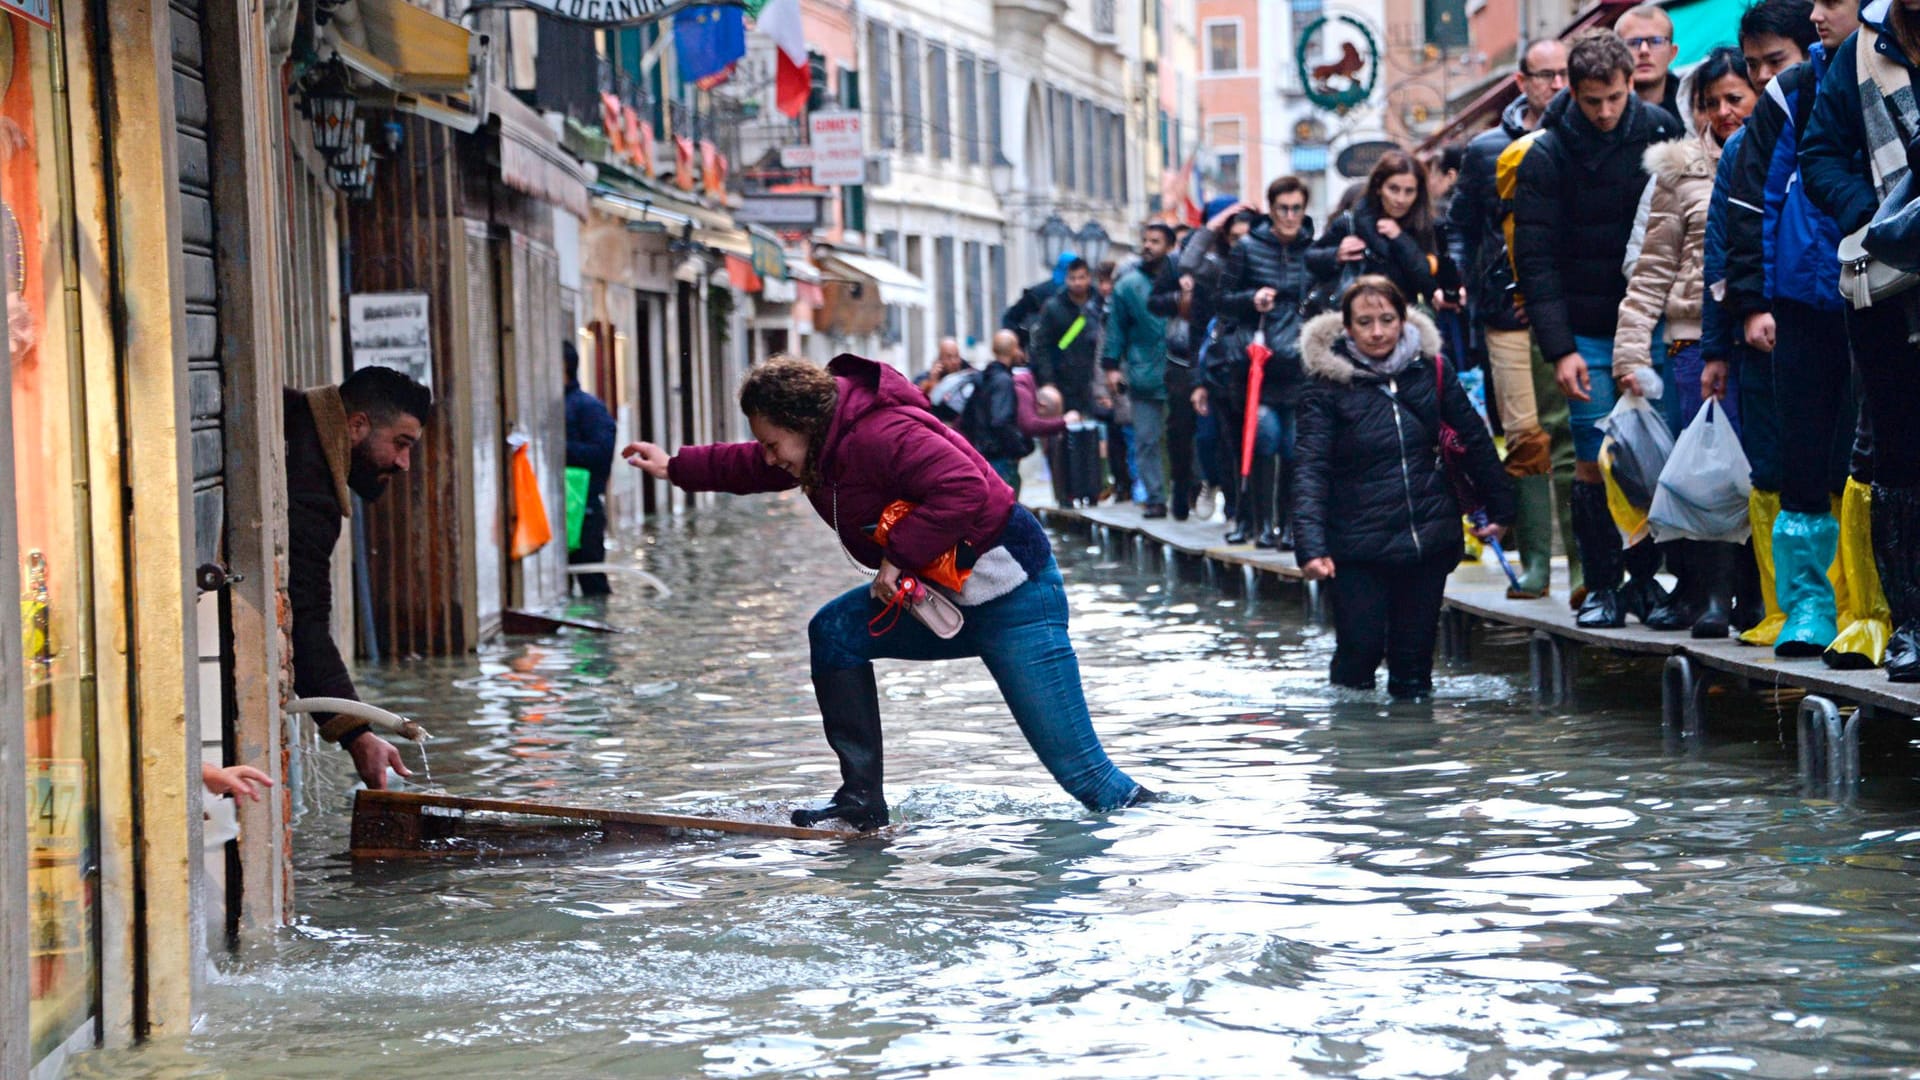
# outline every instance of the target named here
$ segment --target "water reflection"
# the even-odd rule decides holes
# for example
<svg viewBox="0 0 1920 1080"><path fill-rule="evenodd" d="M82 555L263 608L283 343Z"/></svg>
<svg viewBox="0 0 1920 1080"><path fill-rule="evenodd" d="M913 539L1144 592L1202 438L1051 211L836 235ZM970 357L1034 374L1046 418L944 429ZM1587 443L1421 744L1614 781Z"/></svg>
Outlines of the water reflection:
<svg viewBox="0 0 1920 1080"><path fill-rule="evenodd" d="M1770 721L1690 756L1663 749L1648 672L1602 660L1577 713L1535 712L1523 703L1524 653L1484 647L1472 670L1442 671L1430 709L1324 688L1331 637L1285 598L1247 604L1184 572L1135 571L1068 537L1060 542L1095 721L1120 765L1174 800L1094 819L1056 789L1024 745L977 662L882 666L894 834L848 844L712 841L478 864L356 867L344 860L348 763L335 753L311 761L327 798L299 821L299 925L236 958L210 980L206 1023L187 1044L84 1058L79 1075L334 1076L365 1065L389 1076L919 1076L1400 1076L1895 1075L1919 1061L1912 807L1805 802ZM637 587L581 612L632 628L616 638L568 635L491 650L475 660L390 666L366 676L364 690L434 730L433 780L457 793L592 800L641 808L769 815L828 793L837 779L810 702L803 627L813 607L858 579L805 510L780 502L737 505L657 533L637 558L676 590L661 601Z"/></svg>

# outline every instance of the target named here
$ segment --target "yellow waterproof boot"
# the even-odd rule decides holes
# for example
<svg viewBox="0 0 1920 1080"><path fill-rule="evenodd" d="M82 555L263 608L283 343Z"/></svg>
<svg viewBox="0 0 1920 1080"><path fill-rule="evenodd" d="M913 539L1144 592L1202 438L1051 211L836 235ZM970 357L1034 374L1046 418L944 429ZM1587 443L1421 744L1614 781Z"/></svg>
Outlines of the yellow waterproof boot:
<svg viewBox="0 0 1920 1080"><path fill-rule="evenodd" d="M1786 619L1776 600L1774 576L1775 572L1772 545L1774 523L1780 512L1780 496L1778 492L1756 489L1751 492L1749 500L1749 514L1752 530L1751 545L1759 569L1761 598L1765 613L1761 621L1737 638L1742 644L1772 648Z"/></svg>
<svg viewBox="0 0 1920 1080"><path fill-rule="evenodd" d="M1849 477L1837 513L1840 524L1839 548L1836 563L1840 571L1836 583L1840 632L1822 656L1828 666L1838 669L1863 670L1881 666L1891 631L1890 613L1874 558L1871 539L1871 487Z"/></svg>

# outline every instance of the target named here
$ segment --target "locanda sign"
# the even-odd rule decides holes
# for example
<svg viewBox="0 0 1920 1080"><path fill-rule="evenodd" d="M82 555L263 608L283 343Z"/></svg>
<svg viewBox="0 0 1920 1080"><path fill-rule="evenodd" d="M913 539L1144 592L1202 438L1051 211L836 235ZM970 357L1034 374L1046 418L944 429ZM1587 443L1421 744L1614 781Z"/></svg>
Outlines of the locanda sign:
<svg viewBox="0 0 1920 1080"><path fill-rule="evenodd" d="M742 0L490 0L471 6L516 7L532 9L572 21L605 26L630 25L655 21L669 17L681 9L699 3L714 6L744 7Z"/></svg>

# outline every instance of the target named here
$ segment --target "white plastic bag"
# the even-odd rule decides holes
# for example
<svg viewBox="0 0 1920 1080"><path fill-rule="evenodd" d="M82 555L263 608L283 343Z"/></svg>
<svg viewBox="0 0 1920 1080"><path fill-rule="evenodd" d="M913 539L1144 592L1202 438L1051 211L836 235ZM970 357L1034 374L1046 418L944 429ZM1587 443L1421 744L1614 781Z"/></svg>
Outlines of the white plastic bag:
<svg viewBox="0 0 1920 1080"><path fill-rule="evenodd" d="M1708 400L1676 441L1660 477L1649 512L1649 525L1656 540L1687 539L1739 543L1748 540L1751 530L1748 506L1751 491L1750 464L1719 401Z"/></svg>
<svg viewBox="0 0 1920 1080"><path fill-rule="evenodd" d="M1611 448L1609 477L1632 506L1643 509L1650 506L1656 484L1673 449L1674 438L1664 419L1644 395L1622 394L1607 417L1596 424Z"/></svg>

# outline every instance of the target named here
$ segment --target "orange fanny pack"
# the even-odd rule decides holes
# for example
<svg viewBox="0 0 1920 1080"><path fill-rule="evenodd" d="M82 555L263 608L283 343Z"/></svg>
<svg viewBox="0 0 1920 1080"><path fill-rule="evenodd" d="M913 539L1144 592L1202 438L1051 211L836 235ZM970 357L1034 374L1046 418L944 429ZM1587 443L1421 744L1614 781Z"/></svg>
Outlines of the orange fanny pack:
<svg viewBox="0 0 1920 1080"><path fill-rule="evenodd" d="M964 569L960 565L958 545L942 554L925 566L913 571L926 581L939 585L956 593L960 592L972 571L970 566ZM881 513L879 522L868 530L873 540L878 544L884 545L891 530L915 508L914 504L901 499L888 505Z"/></svg>

